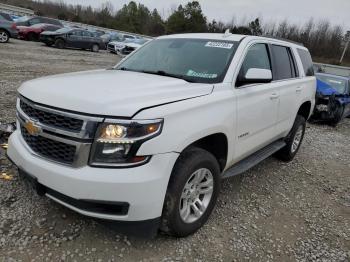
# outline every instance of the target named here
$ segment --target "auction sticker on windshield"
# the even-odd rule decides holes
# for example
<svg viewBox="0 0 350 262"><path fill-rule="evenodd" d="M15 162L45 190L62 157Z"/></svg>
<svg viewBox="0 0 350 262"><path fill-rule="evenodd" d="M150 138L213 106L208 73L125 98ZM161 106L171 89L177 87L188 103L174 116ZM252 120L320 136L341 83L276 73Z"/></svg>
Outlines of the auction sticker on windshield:
<svg viewBox="0 0 350 262"><path fill-rule="evenodd" d="M234 46L233 45L232 43L222 42L207 42L205 46L207 47L222 48L226 49L230 49Z"/></svg>
<svg viewBox="0 0 350 262"><path fill-rule="evenodd" d="M212 79L217 77L217 74L204 73L196 72L192 70L188 70L187 74L185 75L194 77L205 78Z"/></svg>

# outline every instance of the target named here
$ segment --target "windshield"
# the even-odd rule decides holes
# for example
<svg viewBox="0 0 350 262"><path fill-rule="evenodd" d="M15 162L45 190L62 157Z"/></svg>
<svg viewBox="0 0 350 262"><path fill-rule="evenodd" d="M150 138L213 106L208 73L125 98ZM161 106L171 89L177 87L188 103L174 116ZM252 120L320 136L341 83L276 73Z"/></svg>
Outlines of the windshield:
<svg viewBox="0 0 350 262"><path fill-rule="evenodd" d="M119 65L115 69L141 72L155 74L170 76L184 79L191 82L206 83L218 83L222 81L225 75L231 60L238 46L238 42L197 39L158 39L150 42L136 52Z"/></svg>
<svg viewBox="0 0 350 262"><path fill-rule="evenodd" d="M326 83L338 91L339 93L344 94L346 90L347 84L347 80L339 78L328 76L321 75L317 75L317 78L322 81Z"/></svg>
<svg viewBox="0 0 350 262"><path fill-rule="evenodd" d="M30 19L30 17L24 16L23 17L19 17L17 20L17 22L24 22Z"/></svg>
<svg viewBox="0 0 350 262"><path fill-rule="evenodd" d="M67 28L62 28L57 30L56 29L55 33L66 33L72 30L73 29Z"/></svg>

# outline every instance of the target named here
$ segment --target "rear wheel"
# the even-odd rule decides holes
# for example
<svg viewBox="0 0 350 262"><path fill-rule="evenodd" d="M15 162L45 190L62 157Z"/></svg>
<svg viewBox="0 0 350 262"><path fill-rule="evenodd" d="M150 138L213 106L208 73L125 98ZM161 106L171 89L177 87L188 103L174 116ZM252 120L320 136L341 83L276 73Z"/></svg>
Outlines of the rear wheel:
<svg viewBox="0 0 350 262"><path fill-rule="evenodd" d="M94 52L99 52L99 45L97 44L93 44L91 48L91 51Z"/></svg>
<svg viewBox="0 0 350 262"><path fill-rule="evenodd" d="M306 121L304 117L300 115L297 115L293 126L290 132L286 138L285 137L286 146L284 147L275 154L278 158L284 161L288 162L292 160L294 160L293 159L297 153L302 143L304 136L306 125Z"/></svg>
<svg viewBox="0 0 350 262"><path fill-rule="evenodd" d="M57 39L55 42L55 47L56 47L60 49L66 48L65 47L65 41L62 39Z"/></svg>
<svg viewBox="0 0 350 262"><path fill-rule="evenodd" d="M166 233L178 237L184 237L194 233L207 221L215 205L219 193L220 185L220 170L218 162L212 154L200 148L190 148L181 154L174 167L169 183L163 208L162 223L161 230Z"/></svg>
<svg viewBox="0 0 350 262"><path fill-rule="evenodd" d="M10 36L8 32L2 29L0 29L0 43L5 43L9 41Z"/></svg>

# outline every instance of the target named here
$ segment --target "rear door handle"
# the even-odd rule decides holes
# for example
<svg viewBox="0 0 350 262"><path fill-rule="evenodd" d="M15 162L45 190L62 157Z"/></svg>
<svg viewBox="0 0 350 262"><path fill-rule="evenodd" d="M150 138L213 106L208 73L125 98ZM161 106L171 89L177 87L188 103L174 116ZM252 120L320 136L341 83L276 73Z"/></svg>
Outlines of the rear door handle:
<svg viewBox="0 0 350 262"><path fill-rule="evenodd" d="M278 97L280 96L276 93L274 93L270 95L270 99L272 100L280 98Z"/></svg>
<svg viewBox="0 0 350 262"><path fill-rule="evenodd" d="M302 91L302 87L297 87L296 90L297 93L300 93Z"/></svg>

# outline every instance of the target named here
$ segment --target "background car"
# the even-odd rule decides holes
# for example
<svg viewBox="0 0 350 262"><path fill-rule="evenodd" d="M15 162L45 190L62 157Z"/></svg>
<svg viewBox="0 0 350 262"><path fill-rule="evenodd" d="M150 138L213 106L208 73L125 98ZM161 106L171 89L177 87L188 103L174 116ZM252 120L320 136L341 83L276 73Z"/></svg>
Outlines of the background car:
<svg viewBox="0 0 350 262"><path fill-rule="evenodd" d="M17 26L18 32L18 36L20 39L32 41L38 41L40 37L40 34L45 31L55 31L63 27L61 27L61 26L49 24L36 24L34 25L29 27L25 26Z"/></svg>
<svg viewBox="0 0 350 262"><path fill-rule="evenodd" d="M107 50L113 53L119 54L119 55L123 56L128 55L134 51L139 48L147 42L150 41L145 39L139 38L136 39L125 39L122 41L113 41L109 42L107 46Z"/></svg>
<svg viewBox="0 0 350 262"><path fill-rule="evenodd" d="M67 47L83 49L89 49L94 52L98 52L100 49L104 49L105 46L101 38L94 35L94 33L87 30L72 28L63 28L53 32L44 32L40 34L40 41L44 43L49 46L55 45L55 47L63 49Z"/></svg>
<svg viewBox="0 0 350 262"><path fill-rule="evenodd" d="M63 27L63 24L59 21L55 19L43 17L35 16L37 17L31 17L23 16L25 17L21 17L16 20L16 25L19 26L30 26L43 23L56 25L62 27Z"/></svg>
<svg viewBox="0 0 350 262"><path fill-rule="evenodd" d="M3 12L0 12L0 16L4 19L12 22L14 21L11 15L7 13Z"/></svg>
<svg viewBox="0 0 350 262"><path fill-rule="evenodd" d="M0 14L0 43L4 43L8 42L11 37L15 39L18 35L16 24L12 21L10 21L6 19Z"/></svg>
<svg viewBox="0 0 350 262"><path fill-rule="evenodd" d="M315 109L313 115L313 120L317 120L326 121L335 126L343 119L350 116L350 78L346 77L333 75L324 73L316 73L317 81L316 104Z"/></svg>
<svg viewBox="0 0 350 262"><path fill-rule="evenodd" d="M118 33L114 33L115 32L111 33L105 33L104 35L100 36L100 37L105 44L107 48L107 44L112 41L123 41L123 35Z"/></svg>

